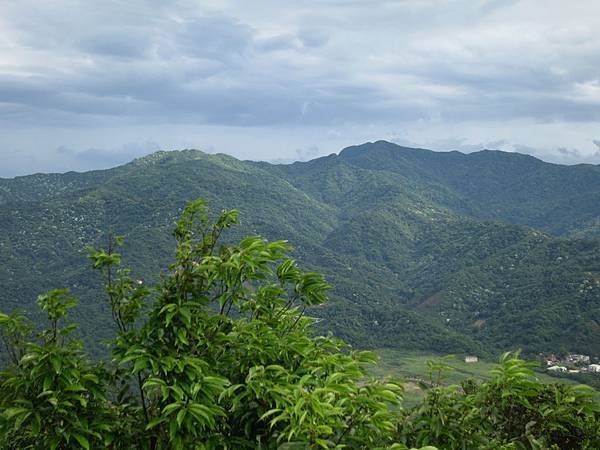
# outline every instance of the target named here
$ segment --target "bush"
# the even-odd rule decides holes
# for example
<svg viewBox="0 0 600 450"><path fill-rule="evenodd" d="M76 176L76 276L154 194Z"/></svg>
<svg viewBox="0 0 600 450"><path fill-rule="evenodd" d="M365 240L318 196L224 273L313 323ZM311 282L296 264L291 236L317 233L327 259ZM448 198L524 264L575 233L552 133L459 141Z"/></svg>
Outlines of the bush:
<svg viewBox="0 0 600 450"><path fill-rule="evenodd" d="M600 448L598 407L589 388L541 384L518 355L505 354L489 383L468 382L460 386L441 386L444 364L431 364L432 382L423 404L407 412L401 408L402 386L391 381L368 379L367 367L376 360L370 352L355 351L335 337L314 335L306 311L325 303L328 286L320 274L302 271L288 255L290 248L284 241L269 242L259 237L249 237L234 245L222 245L221 234L237 222L237 211L225 211L212 222L204 202L194 201L184 211L173 233L177 243L175 261L152 289L130 277L130 271L120 267L120 255L113 250L123 243L121 238L112 239L106 250L88 249L94 267L104 275L107 301L114 321L116 337L111 344L111 363L91 362L72 333L77 325L65 324L68 312L78 302L61 289L39 296L39 305L48 317L47 328L37 333L21 313L0 314L0 327L11 363L0 373L0 448L5 449L308 449L406 449L411 446L434 445L449 449L492 448Z"/></svg>
<svg viewBox="0 0 600 450"><path fill-rule="evenodd" d="M123 241L115 238L107 250L89 249L93 266L104 274L109 303L117 332L112 347L113 360L108 368L87 362L79 341L68 338L74 326L59 327L74 302L63 289L40 297L40 304L50 319L50 328L39 334L40 343L27 341L29 329L21 316L0 315L7 342L12 345L15 362L2 373L0 401L3 411L0 426L2 448L203 448L332 448L346 445L353 448L373 448L391 446L402 389L398 384L366 379L365 367L375 359L369 352L357 352L333 337L313 336L309 326L315 321L305 315L306 308L321 305L328 287L320 274L302 272L288 255L290 248L284 241L270 242L257 237L246 238L237 245L219 245L220 234L237 221L237 211L225 211L211 225L206 206L199 200L187 206L174 232L177 243L176 260L159 284L150 290L129 277L129 270L119 269L120 257L113 249ZM153 306L144 311L150 300Z"/></svg>

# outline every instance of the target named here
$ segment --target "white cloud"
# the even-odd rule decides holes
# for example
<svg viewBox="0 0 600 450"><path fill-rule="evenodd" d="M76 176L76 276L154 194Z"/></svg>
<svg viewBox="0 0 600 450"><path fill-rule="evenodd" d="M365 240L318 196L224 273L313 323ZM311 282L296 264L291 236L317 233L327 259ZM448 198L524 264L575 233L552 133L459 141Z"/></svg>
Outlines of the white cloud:
<svg viewBox="0 0 600 450"><path fill-rule="evenodd" d="M443 143L461 142L466 148L502 141L550 160L586 161L594 154L597 123L600 119L598 76L600 61L600 4L592 0L578 1L577 7L560 0L537 1L435 0L378 1L366 0L304 0L283 4L276 0L180 1L145 0L94 2L70 0L47 2L25 0L0 2L0 156L7 160L3 173L27 171L28 157L16 158L8 149L35 156L61 146L81 149L99 148L125 154L123 143L149 139L169 148L184 141L240 155L251 153L264 155L264 159L295 158L297 148L317 148L324 154L340 150L338 146L405 134L416 144L445 150ZM172 130L191 133L185 137L173 137ZM63 154L64 166L74 162ZM40 141L52 146L41 148Z"/></svg>

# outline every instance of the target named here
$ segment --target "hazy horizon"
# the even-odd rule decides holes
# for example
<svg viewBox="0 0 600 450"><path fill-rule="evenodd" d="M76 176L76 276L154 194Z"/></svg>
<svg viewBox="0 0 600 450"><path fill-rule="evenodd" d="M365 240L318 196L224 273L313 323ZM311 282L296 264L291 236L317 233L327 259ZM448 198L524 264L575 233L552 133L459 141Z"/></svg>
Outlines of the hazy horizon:
<svg viewBox="0 0 600 450"><path fill-rule="evenodd" d="M335 152L332 152L327 155L321 155L305 159L275 159L269 160L263 159L239 158L230 153L224 152L210 152L200 149L189 148L175 149L159 149L133 157L129 159L109 165L89 169L77 170L70 170L51 172L35 172L27 173L6 177L0 176L0 179L8 179L39 174L53 174L57 173L62 174L71 172L82 173L97 170L105 170L117 167L151 155L155 153L162 152L198 151L206 154L213 155L223 154L237 159L243 161L263 162L275 165L285 165L292 164L296 162L307 162L334 154L339 155L347 146ZM437 153L447 153L458 152L465 155L487 151L498 151L504 153L511 154L511 153L533 157L546 163L560 165L574 165L585 164L600 165L600 163L565 163L546 161L538 156L528 154L516 151L506 151L495 149L485 149L469 151L459 150L435 150L418 147L399 146L401 147L427 151L433 151ZM378 141L366 141L348 147L356 146L372 143ZM392 142L383 140L377 140L379 141Z"/></svg>

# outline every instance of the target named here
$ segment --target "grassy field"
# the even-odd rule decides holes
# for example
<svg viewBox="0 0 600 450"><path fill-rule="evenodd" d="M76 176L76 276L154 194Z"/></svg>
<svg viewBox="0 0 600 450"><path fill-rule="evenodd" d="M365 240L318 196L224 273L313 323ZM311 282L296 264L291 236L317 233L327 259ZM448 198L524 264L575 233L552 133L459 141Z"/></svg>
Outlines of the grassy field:
<svg viewBox="0 0 600 450"><path fill-rule="evenodd" d="M443 357L439 355L403 351L391 349L379 349L375 351L380 357L379 364L372 368L372 374L377 377L391 376L400 378L406 381L404 405L408 407L412 406L419 402L424 395L424 391L419 388L418 381L429 381L427 362L431 360L440 361ZM441 384L447 385L458 384L465 379L472 378L479 380L490 380L490 372L497 364L491 361L481 361L474 363L465 363L462 356L446 356L442 361L453 369L445 374ZM542 382L561 382L579 384L574 381L567 379L558 379L541 372L536 371L536 375Z"/></svg>

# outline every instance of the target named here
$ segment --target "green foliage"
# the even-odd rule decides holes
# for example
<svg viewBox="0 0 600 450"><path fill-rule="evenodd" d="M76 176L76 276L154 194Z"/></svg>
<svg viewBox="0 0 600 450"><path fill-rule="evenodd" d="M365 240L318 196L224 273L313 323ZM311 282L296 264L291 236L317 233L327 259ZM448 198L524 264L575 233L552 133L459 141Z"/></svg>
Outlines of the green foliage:
<svg viewBox="0 0 600 450"><path fill-rule="evenodd" d="M441 386L449 366L445 360L429 363L428 393L422 405L409 410L401 409L403 387L395 381L368 378L368 369L376 359L371 352L357 351L335 337L314 335L314 320L306 312L324 304L329 286L318 272L304 272L288 254L290 247L285 241L271 241L258 237L247 237L235 244L222 244L221 234L237 222L237 211L225 211L213 220L203 201L189 203L173 233L177 243L174 263L151 289L131 278L129 270L120 267L121 256L113 250L123 244L122 238L110 238L107 250L88 249L88 257L104 279L107 303L112 313L116 336L111 343L112 362L106 365L89 363L79 340L73 338L74 324L62 325L77 302L62 288L40 296L38 304L47 317L47 328L35 334L21 314L0 314L0 328L14 362L0 373L0 448L13 449L344 449L386 449L485 448L599 448L599 407L588 388L540 384L524 361L506 353L487 383L464 382L462 386Z"/></svg>
<svg viewBox="0 0 600 450"><path fill-rule="evenodd" d="M594 355L600 354L600 311L597 300L600 292L600 250L598 224L600 179L597 166L557 166L517 154L483 152L467 155L404 148L380 141L305 163L278 165L240 161L224 155L207 155L197 151L161 152L117 168L80 174L38 175L0 181L0 308L22 307L37 325L44 320L34 304L37 294L62 285L82 301L71 315L82 326L78 332L95 357L103 353L102 341L114 338L111 310L97 300L95 285L107 276L103 270L92 276L85 268L85 245L106 249L97 257L100 266L110 258L110 235L124 235L123 265L135 268L132 287L153 285L169 264L173 239L169 233L187 201L202 196L220 208L240 207L243 220L227 237L230 244L257 233L271 240L289 239L295 248L293 256L307 270L323 273L333 286L328 304L307 311L321 320L317 326L361 348L391 347L445 353L468 353L493 356L512 348L522 348L529 354L565 350ZM113 279L120 277L113 266Z"/></svg>
<svg viewBox="0 0 600 450"><path fill-rule="evenodd" d="M501 448L508 449L594 449L600 447L600 432L598 428L600 417L600 406L595 398L595 391L585 386L573 386L561 384L544 384L535 378L530 364L518 358L518 354L505 353L500 359L500 365L491 372L492 380L482 383L467 379L459 386L435 387L429 391L423 403L409 411L400 427L401 441L411 445L422 445L433 444L446 449L468 449L472 448L491 449Z"/></svg>
<svg viewBox="0 0 600 450"><path fill-rule="evenodd" d="M40 342L22 342L22 317L2 315L0 319L9 343L15 344L24 355L2 373L0 439L3 448L104 448L107 444L115 448L275 448L295 445L304 448L374 448L391 446L402 389L390 381L366 380L366 366L374 360L368 352L355 352L334 337L314 337L310 330L313 320L305 315L306 308L325 303L328 286L320 274L302 271L287 255L290 248L284 241L269 242L259 237L247 237L235 246L219 244L221 233L237 221L237 211L225 211L212 224L205 203L196 200L186 208L174 232L177 243L176 258L169 271L153 289L147 289L129 278L129 271L119 268L120 256L113 250L122 243L119 238L110 241L108 250L88 249L93 266L102 273L117 335L112 344L113 364L105 369L87 363L79 341L69 339L73 326L58 326L76 302L62 289L40 296L39 305L48 314L49 328L37 334ZM148 298L153 302L147 313L141 314Z"/></svg>
<svg viewBox="0 0 600 450"><path fill-rule="evenodd" d="M16 309L9 314L0 313L0 337L4 345L5 353L10 360L10 362L14 364L18 363L22 356L26 341L31 332L33 327L28 322L25 316L21 310Z"/></svg>
<svg viewBox="0 0 600 450"><path fill-rule="evenodd" d="M59 289L39 297L39 305L46 313L51 327L39 333L37 341L25 340L23 334L32 328L24 325L21 317L0 316L0 325L13 347L10 352L17 360L0 374L0 380L0 448L11 449L45 448L52 449L83 448L99 447L109 442L112 418L106 400L102 366L90 364L84 357L80 341L69 339L74 326L59 327L58 323L76 303L75 299L67 296L67 290Z"/></svg>

